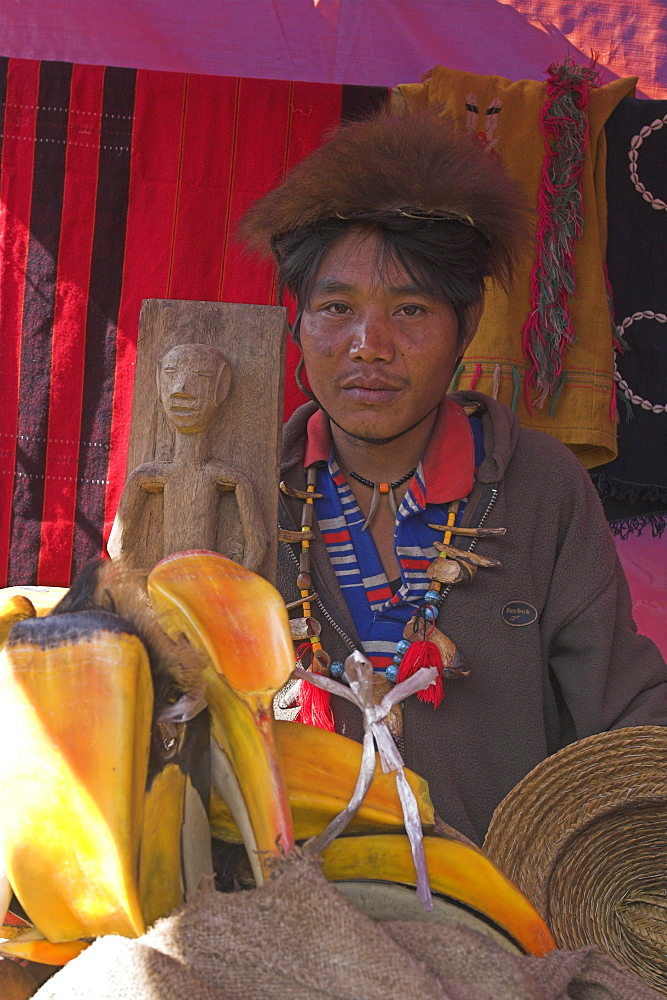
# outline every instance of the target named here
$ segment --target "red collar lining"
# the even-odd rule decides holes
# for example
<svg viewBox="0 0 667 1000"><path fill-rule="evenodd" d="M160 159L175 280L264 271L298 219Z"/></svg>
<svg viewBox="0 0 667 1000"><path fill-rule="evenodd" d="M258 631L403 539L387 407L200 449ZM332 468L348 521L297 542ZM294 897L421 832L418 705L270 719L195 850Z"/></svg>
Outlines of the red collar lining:
<svg viewBox="0 0 667 1000"><path fill-rule="evenodd" d="M427 502L440 504L465 497L470 493L474 478L474 441L468 418L460 405L446 397L438 412L431 437L427 446L423 461L424 476ZM328 462L331 448L331 434L329 417L319 408L308 420L304 468L319 462Z"/></svg>

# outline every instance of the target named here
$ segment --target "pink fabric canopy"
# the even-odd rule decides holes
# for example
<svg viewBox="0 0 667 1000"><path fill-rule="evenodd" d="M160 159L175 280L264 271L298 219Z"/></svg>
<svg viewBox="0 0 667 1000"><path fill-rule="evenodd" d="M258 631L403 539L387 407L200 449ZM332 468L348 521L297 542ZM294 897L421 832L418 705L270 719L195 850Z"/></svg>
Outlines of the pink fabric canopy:
<svg viewBox="0 0 667 1000"><path fill-rule="evenodd" d="M0 0L0 54L6 56L231 76L389 86L404 82L417 82L425 71L437 63L476 73L542 80L548 63L571 55L580 63L595 54L608 80L618 76L639 75L638 96L667 97L667 15L662 0L515 0L187 0Z"/></svg>

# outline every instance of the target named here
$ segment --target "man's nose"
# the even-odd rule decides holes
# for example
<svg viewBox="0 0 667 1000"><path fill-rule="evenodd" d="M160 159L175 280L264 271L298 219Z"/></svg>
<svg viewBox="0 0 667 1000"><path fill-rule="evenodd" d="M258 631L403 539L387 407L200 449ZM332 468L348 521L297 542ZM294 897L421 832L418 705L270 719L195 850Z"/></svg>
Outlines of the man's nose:
<svg viewBox="0 0 667 1000"><path fill-rule="evenodd" d="M361 360L368 363L377 361L390 362L394 359L394 347L393 332L390 322L387 317L376 311L368 311L357 318L353 329L349 352L350 357L355 360Z"/></svg>

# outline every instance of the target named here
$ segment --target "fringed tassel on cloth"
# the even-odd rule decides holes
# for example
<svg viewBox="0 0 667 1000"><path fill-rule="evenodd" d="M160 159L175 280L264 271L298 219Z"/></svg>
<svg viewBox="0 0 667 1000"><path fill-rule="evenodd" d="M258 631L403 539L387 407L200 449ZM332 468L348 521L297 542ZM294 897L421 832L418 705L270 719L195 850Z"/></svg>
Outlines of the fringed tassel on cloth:
<svg viewBox="0 0 667 1000"><path fill-rule="evenodd" d="M482 365L479 361L476 365L475 370L470 383L469 389L474 390L483 372Z"/></svg>
<svg viewBox="0 0 667 1000"><path fill-rule="evenodd" d="M594 65L578 66L569 57L561 64L551 64L546 88L546 97L540 123L546 146L538 199L537 254L530 281L531 300L528 319L523 330L523 354L533 364L527 376L527 399L530 413L529 389L538 393L534 404L540 409L555 388L562 370L564 349L574 341L574 330L567 298L575 292L575 271L574 250L583 230L583 208L581 194L581 175L588 138L588 106L590 89L600 85L599 74Z"/></svg>
<svg viewBox="0 0 667 1000"><path fill-rule="evenodd" d="M335 728L333 713L331 709L329 693L307 682L300 681L297 699L299 706L299 713L296 720L300 723L317 727L332 732ZM303 665L302 658L307 652L312 651L310 643L305 643L296 650L297 664Z"/></svg>
<svg viewBox="0 0 667 1000"><path fill-rule="evenodd" d="M556 412L556 408L559 397L565 385L567 378L567 373L563 371L558 387L553 395L549 411L549 415L551 418L555 418Z"/></svg>
<svg viewBox="0 0 667 1000"><path fill-rule="evenodd" d="M519 370L516 366L512 366L513 393L512 397L511 406L512 411L516 413L520 394L521 382L521 374Z"/></svg>
<svg viewBox="0 0 667 1000"><path fill-rule="evenodd" d="M492 398L496 400L498 399L501 377L501 368L500 364L497 364L494 369L493 375L492 386Z"/></svg>
<svg viewBox="0 0 667 1000"><path fill-rule="evenodd" d="M449 391L453 393L457 391L461 375L465 372L465 364L460 364L456 369L453 376Z"/></svg>
<svg viewBox="0 0 667 1000"><path fill-rule="evenodd" d="M655 512L650 514L640 515L608 522L611 533L625 541L631 534L640 537L645 528L650 528L652 538L661 538L667 526L667 512Z"/></svg>

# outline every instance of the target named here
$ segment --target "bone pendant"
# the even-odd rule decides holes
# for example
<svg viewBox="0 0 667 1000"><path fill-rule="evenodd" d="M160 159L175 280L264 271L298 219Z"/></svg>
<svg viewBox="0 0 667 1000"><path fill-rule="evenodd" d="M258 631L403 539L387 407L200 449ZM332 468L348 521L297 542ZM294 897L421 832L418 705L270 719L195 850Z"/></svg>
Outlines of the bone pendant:
<svg viewBox="0 0 667 1000"><path fill-rule="evenodd" d="M426 573L429 579L445 584L455 584L462 581L467 578L459 564L455 560L437 557L427 568Z"/></svg>
<svg viewBox="0 0 667 1000"><path fill-rule="evenodd" d="M431 528L442 531L450 531L453 536L476 537L492 537L505 535L507 529L503 527L493 528L474 528L452 527L447 525L435 524L428 524Z"/></svg>
<svg viewBox="0 0 667 1000"><path fill-rule="evenodd" d="M400 703L396 703L391 709L385 721L393 738L397 738L401 736L403 731L403 712ZM375 704L379 704L384 696L392 690L393 686L382 674L374 674L373 679L373 697Z"/></svg>
<svg viewBox="0 0 667 1000"><path fill-rule="evenodd" d="M304 603L308 603L313 602L318 599L319 596L317 592L311 590L307 595L307 596L293 602L288 603L285 605L287 610L292 610L303 605Z"/></svg>
<svg viewBox="0 0 667 1000"><path fill-rule="evenodd" d="M311 493L290 487L282 480L279 487L281 492L285 495L295 498L304 500L311 499L320 499L323 495L315 492Z"/></svg>
<svg viewBox="0 0 667 1000"><path fill-rule="evenodd" d="M279 541L291 543L294 542L311 541L316 537L313 531L301 531L285 529L280 528L279 531Z"/></svg>
<svg viewBox="0 0 667 1000"><path fill-rule="evenodd" d="M304 640L319 635L321 631L321 625L317 620L311 617L301 617L290 619L290 629L292 640Z"/></svg>
<svg viewBox="0 0 667 1000"><path fill-rule="evenodd" d="M459 549L436 541L433 546L440 551L445 553L454 559L464 561L476 566L487 567L496 567L502 564L497 560L477 554L479 553Z"/></svg>

